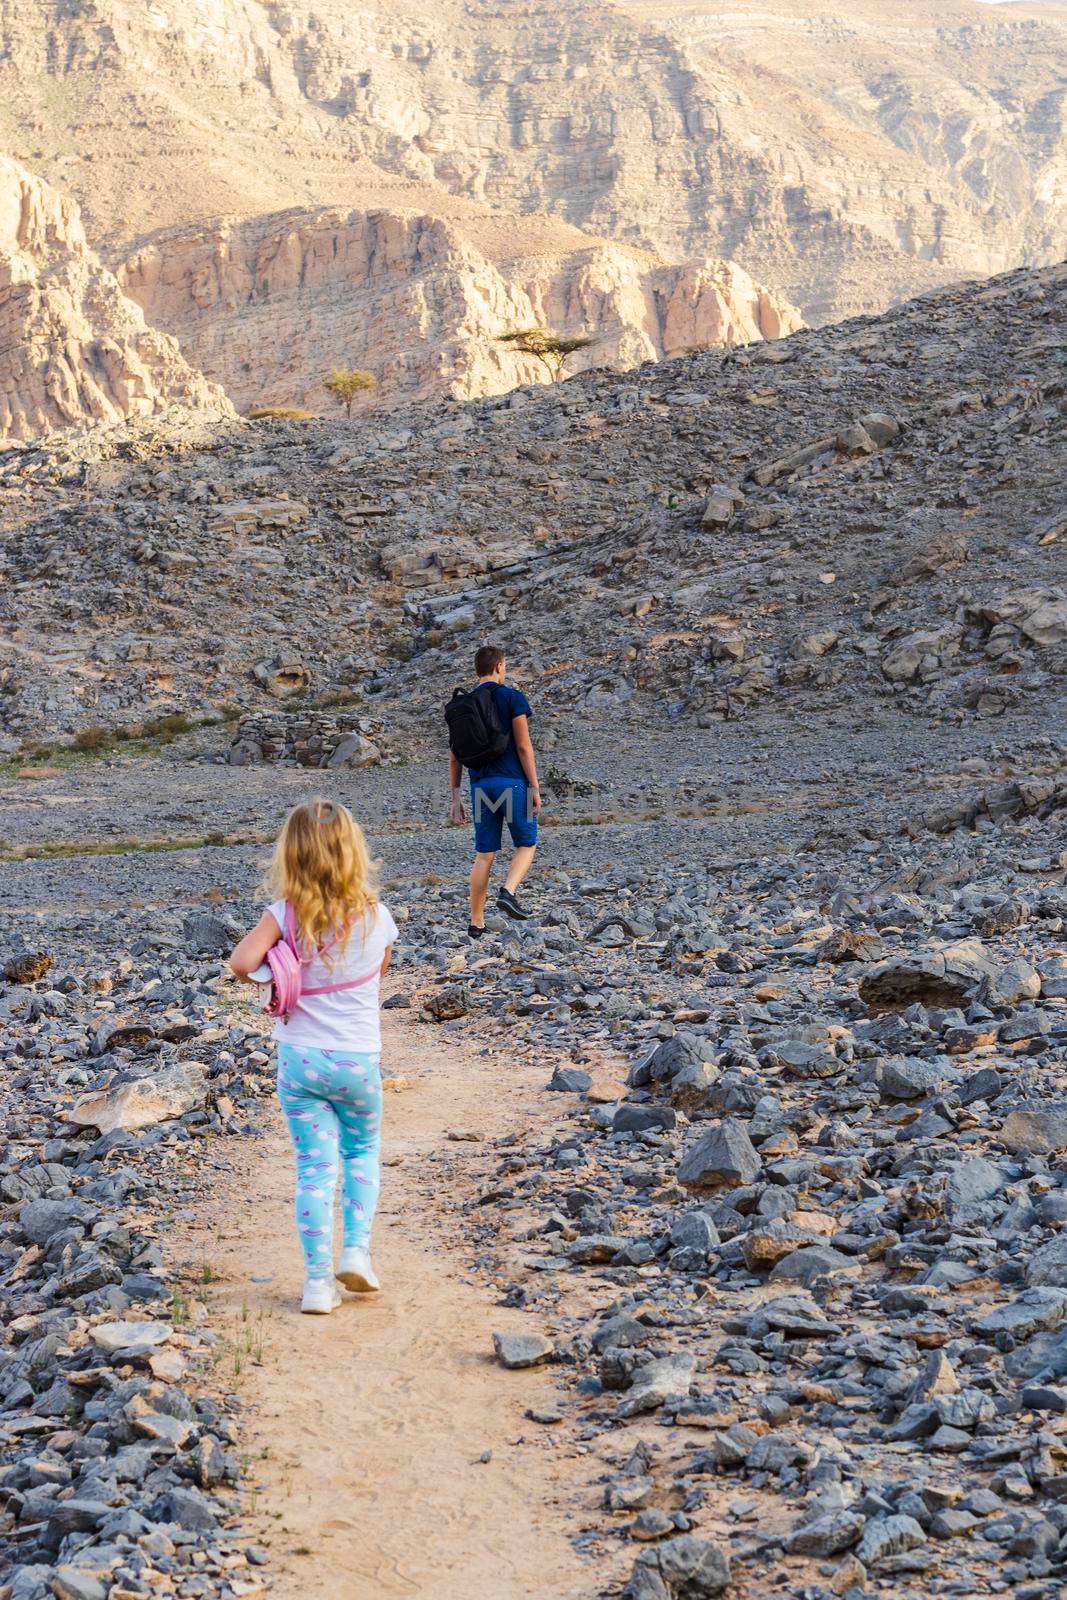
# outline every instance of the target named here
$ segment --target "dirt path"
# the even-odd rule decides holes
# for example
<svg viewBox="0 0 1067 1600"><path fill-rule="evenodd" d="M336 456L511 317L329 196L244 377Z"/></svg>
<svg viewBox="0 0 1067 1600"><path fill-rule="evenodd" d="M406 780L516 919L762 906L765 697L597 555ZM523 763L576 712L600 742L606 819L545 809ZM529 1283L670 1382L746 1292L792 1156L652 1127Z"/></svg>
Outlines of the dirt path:
<svg viewBox="0 0 1067 1600"><path fill-rule="evenodd" d="M525 1418L528 1408L551 1406L556 1395L549 1370L506 1372L491 1359L493 1328L531 1328L528 1317L493 1305L491 1289L468 1275L455 1221L434 1198L420 1163L425 1152L439 1149L448 1129L475 1128L488 1138L543 1116L519 1067L505 1097L499 1093L499 1069L439 1042L440 1034L387 1016L384 1071L404 1084L386 1100L386 1164L374 1253L384 1287L380 1297L352 1297L329 1319L296 1314L303 1273L292 1220L292 1157L287 1135L276 1111L267 1141L246 1151L218 1213L225 1219L209 1250L220 1283L212 1292L212 1324L223 1331L244 1327L261 1363L246 1362L239 1384L254 1424L244 1431L262 1533L271 1548L278 1600L306 1600L311 1593L341 1600L413 1595L431 1600L588 1600L595 1583L570 1546L567 1526L582 1495L582 1467L551 1428Z"/></svg>

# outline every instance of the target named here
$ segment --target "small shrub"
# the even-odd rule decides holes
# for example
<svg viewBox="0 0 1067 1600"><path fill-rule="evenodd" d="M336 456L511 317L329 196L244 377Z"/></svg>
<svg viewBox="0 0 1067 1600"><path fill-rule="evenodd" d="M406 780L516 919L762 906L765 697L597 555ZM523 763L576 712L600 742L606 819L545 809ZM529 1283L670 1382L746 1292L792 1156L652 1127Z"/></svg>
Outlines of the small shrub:
<svg viewBox="0 0 1067 1600"><path fill-rule="evenodd" d="M150 719L141 724L139 731L139 737L157 739L167 745L180 735L190 732L194 725L187 715L181 712L172 712Z"/></svg>
<svg viewBox="0 0 1067 1600"><path fill-rule="evenodd" d="M74 737L74 744L77 749L84 752L95 752L103 749L112 742L112 734L109 729L101 725L91 725L79 730Z"/></svg>
<svg viewBox="0 0 1067 1600"><path fill-rule="evenodd" d="M315 416L313 412L298 407L269 405L253 407L248 413L249 420L314 420Z"/></svg>

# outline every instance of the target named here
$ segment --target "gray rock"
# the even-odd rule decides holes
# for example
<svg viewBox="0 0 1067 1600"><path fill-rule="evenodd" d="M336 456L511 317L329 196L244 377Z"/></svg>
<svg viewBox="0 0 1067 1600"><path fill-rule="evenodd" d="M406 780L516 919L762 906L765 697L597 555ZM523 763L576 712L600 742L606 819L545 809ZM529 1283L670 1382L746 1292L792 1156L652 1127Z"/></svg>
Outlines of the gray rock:
<svg viewBox="0 0 1067 1600"><path fill-rule="evenodd" d="M1053 1286L1067 1289L1067 1232L1059 1232L1035 1251L1026 1264L1025 1273L1027 1284L1033 1286Z"/></svg>
<svg viewBox="0 0 1067 1600"><path fill-rule="evenodd" d="M839 1553L855 1545L863 1533L866 1521L864 1515L855 1510L842 1510L825 1514L811 1521L802 1523L791 1532L786 1541L786 1549L792 1553L815 1558L825 1558Z"/></svg>
<svg viewBox="0 0 1067 1600"><path fill-rule="evenodd" d="M686 1032L681 1032L652 1049L632 1067L627 1079L631 1087L641 1087L666 1079L672 1079L685 1067L703 1064L707 1059L707 1044Z"/></svg>
<svg viewBox="0 0 1067 1600"><path fill-rule="evenodd" d="M893 1556L919 1547L926 1543L926 1536L921 1526L913 1517L906 1515L893 1515L868 1521L856 1552L857 1559L867 1567L876 1566Z"/></svg>
<svg viewBox="0 0 1067 1600"><path fill-rule="evenodd" d="M993 1163L981 1157L975 1156L962 1161L951 1163L947 1170L946 1201L949 1214L954 1222L965 1222L989 1216L990 1205L1000 1194L1007 1182L1004 1172Z"/></svg>
<svg viewBox="0 0 1067 1600"><path fill-rule="evenodd" d="M973 938L934 947L880 963L862 976L859 985L860 998L874 1011L899 1009L917 1002L927 1006L951 1007L964 1005L986 979L996 976L997 964L988 954L980 940Z"/></svg>
<svg viewBox="0 0 1067 1600"><path fill-rule="evenodd" d="M100 1348L110 1353L118 1351L148 1351L167 1341L172 1335L174 1330L170 1324L150 1321L138 1322L122 1321L102 1324L92 1329L92 1341Z"/></svg>
<svg viewBox="0 0 1067 1600"><path fill-rule="evenodd" d="M847 1256L827 1245L815 1244L801 1247L778 1261L768 1274L768 1283L795 1283L808 1288L820 1278L850 1273L858 1275L860 1268L855 1259Z"/></svg>
<svg viewBox="0 0 1067 1600"><path fill-rule="evenodd" d="M351 732L341 738L326 764L330 769L360 769L377 765L382 761L382 751L370 739L357 732Z"/></svg>
<svg viewBox="0 0 1067 1600"><path fill-rule="evenodd" d="M168 1524L172 1523L192 1532L212 1534L217 1530L217 1516L214 1507L197 1489L174 1487L170 1488L153 1503L148 1512L151 1521Z"/></svg>
<svg viewBox="0 0 1067 1600"><path fill-rule="evenodd" d="M722 1593L730 1582L730 1560L717 1545L690 1535L684 1535L642 1552L638 1557L623 1592L622 1600L707 1600Z"/></svg>
<svg viewBox="0 0 1067 1600"><path fill-rule="evenodd" d="M984 1004L995 1009L1007 1009L1023 1001L1037 999L1041 993L1041 979L1036 970L1023 958L1017 958L987 976L980 989L980 998Z"/></svg>
<svg viewBox="0 0 1067 1600"><path fill-rule="evenodd" d="M675 1111L667 1106L623 1104L615 1112L612 1123L613 1132L638 1132L652 1129L661 1130L669 1130L675 1126L677 1119Z"/></svg>
<svg viewBox="0 0 1067 1600"><path fill-rule="evenodd" d="M946 1539L956 1537L969 1532L978 1525L980 1519L970 1512L957 1508L949 1507L938 1513L931 1520L929 1531L930 1536L937 1539Z"/></svg>
<svg viewBox="0 0 1067 1600"><path fill-rule="evenodd" d="M47 1520L46 1541L53 1548L57 1547L68 1534L93 1531L108 1515L110 1508L106 1502L75 1497L64 1501L54 1503Z"/></svg>
<svg viewBox="0 0 1067 1600"><path fill-rule="evenodd" d="M753 1182L761 1170L761 1160L750 1139L744 1123L734 1118L727 1118L696 1141L684 1155L678 1169L678 1181L685 1186L697 1190L732 1188Z"/></svg>
<svg viewBox="0 0 1067 1600"><path fill-rule="evenodd" d="M556 1066L547 1087L551 1091L584 1093L590 1088L592 1081L591 1074L579 1068L571 1066Z"/></svg>
<svg viewBox="0 0 1067 1600"><path fill-rule="evenodd" d="M671 1077L668 1090L670 1104L689 1115L698 1111L711 1108L714 1103L714 1090L720 1076L720 1070L712 1063L704 1061L694 1061L683 1066Z"/></svg>
<svg viewBox="0 0 1067 1600"><path fill-rule="evenodd" d="M57 1600L107 1600L109 1590L101 1580L91 1573L83 1571L71 1565L62 1565L57 1567L52 1579L52 1591Z"/></svg>
<svg viewBox="0 0 1067 1600"><path fill-rule="evenodd" d="M971 1325L976 1333L989 1336L1004 1332L1021 1339L1033 1334L1058 1329L1067 1319L1067 1290L1050 1287L1037 1287L1026 1290L1007 1306L999 1307Z"/></svg>
<svg viewBox="0 0 1067 1600"><path fill-rule="evenodd" d="M920 1098L932 1090L940 1089L952 1079L953 1073L945 1066L914 1056L888 1056L870 1070L869 1080L874 1082L886 1098L905 1101Z"/></svg>
<svg viewBox="0 0 1067 1600"><path fill-rule="evenodd" d="M225 956L230 953L245 931L237 921L231 917L203 911L194 911L185 917L182 926L183 936L187 947L199 953Z"/></svg>
<svg viewBox="0 0 1067 1600"><path fill-rule="evenodd" d="M695 1208L684 1212L672 1222L669 1238L672 1246L676 1248L690 1248L706 1253L720 1245L720 1235L711 1216L703 1209Z"/></svg>
<svg viewBox="0 0 1067 1600"><path fill-rule="evenodd" d="M74 1221L88 1221L97 1214L92 1207L74 1198L61 1200L34 1200L24 1205L19 1212L19 1227L27 1239L33 1244L46 1245L51 1238Z"/></svg>
<svg viewBox="0 0 1067 1600"><path fill-rule="evenodd" d="M1067 1149L1067 1102L1055 1102L1040 1106L1015 1108L1006 1115L1000 1134L1000 1140L1012 1154L1046 1154Z"/></svg>
<svg viewBox="0 0 1067 1600"><path fill-rule="evenodd" d="M656 1359L637 1369L630 1388L617 1408L616 1415L622 1419L658 1409L666 1400L677 1397L684 1398L688 1393L694 1370L694 1358L690 1355L682 1353Z"/></svg>
<svg viewBox="0 0 1067 1600"><path fill-rule="evenodd" d="M505 1331L498 1331L492 1334L496 1356L501 1365L512 1370L535 1366L551 1359L555 1352L554 1343L541 1334Z"/></svg>

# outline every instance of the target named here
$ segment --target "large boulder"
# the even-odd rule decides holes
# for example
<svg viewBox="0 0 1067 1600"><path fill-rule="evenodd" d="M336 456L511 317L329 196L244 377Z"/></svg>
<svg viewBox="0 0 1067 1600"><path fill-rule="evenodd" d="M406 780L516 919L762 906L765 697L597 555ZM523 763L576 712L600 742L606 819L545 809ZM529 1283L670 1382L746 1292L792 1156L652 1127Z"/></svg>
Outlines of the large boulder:
<svg viewBox="0 0 1067 1600"><path fill-rule="evenodd" d="M872 1011L889 1011L903 1009L916 1002L931 1007L954 1007L966 1004L984 981L996 978L1000 968L976 937L962 940L891 958L878 964L860 978L859 996Z"/></svg>
<svg viewBox="0 0 1067 1600"><path fill-rule="evenodd" d="M201 1107L206 1101L208 1073L204 1066L195 1062L181 1062L168 1065L151 1075L80 1096L68 1114L69 1120L79 1126L95 1127L101 1135L117 1130L134 1131L176 1118Z"/></svg>

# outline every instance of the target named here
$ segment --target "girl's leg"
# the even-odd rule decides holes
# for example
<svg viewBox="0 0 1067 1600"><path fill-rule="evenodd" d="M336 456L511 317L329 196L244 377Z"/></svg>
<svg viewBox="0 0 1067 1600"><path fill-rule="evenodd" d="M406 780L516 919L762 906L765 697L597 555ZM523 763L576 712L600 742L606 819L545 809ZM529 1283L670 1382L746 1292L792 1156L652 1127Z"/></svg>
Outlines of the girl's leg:
<svg viewBox="0 0 1067 1600"><path fill-rule="evenodd" d="M323 1052L291 1045L279 1045L278 1095L288 1122L296 1157L295 1217L309 1279L333 1279L333 1213L338 1171L338 1120L329 1101L322 1094L329 1075L328 1063L322 1061Z"/></svg>
<svg viewBox="0 0 1067 1600"><path fill-rule="evenodd" d="M368 1247L380 1186L380 1152L382 1093L379 1054L366 1052L349 1054L331 1051L335 1072L330 1101L338 1118L342 1179L343 1243L345 1248Z"/></svg>

